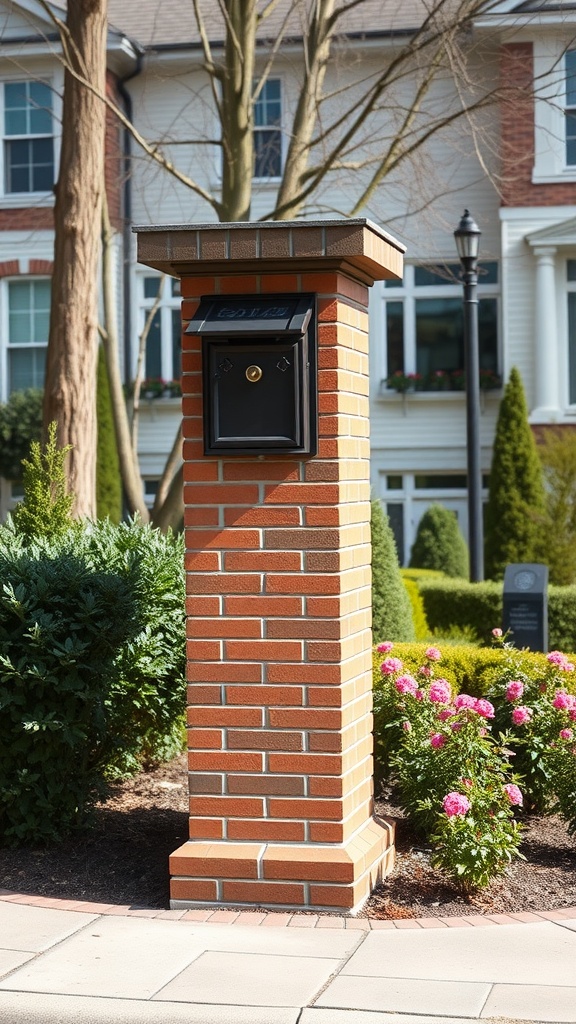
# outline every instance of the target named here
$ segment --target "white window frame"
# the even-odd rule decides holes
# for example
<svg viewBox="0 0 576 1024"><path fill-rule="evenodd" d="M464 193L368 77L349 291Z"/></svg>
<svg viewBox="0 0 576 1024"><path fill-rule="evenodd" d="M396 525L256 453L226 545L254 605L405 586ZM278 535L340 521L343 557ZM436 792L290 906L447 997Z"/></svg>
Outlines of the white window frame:
<svg viewBox="0 0 576 1024"><path fill-rule="evenodd" d="M416 301L430 299L463 299L463 287L460 281L452 283L415 286L415 264L405 264L403 280L382 289L382 332L384 341L383 354L384 381L390 374L387 364L388 348L386 302L402 302L404 309L404 373L416 373L417 361L416 314ZM478 299L493 298L497 300L498 360L499 373L502 364L501 351L501 284L478 284ZM430 268L441 265L441 260L433 264L428 264ZM419 262L418 267L426 268L426 264ZM432 391L423 391L422 394L432 394ZM499 263L499 277L501 274L501 264Z"/></svg>
<svg viewBox="0 0 576 1024"><path fill-rule="evenodd" d="M2 141L0 148L0 206L4 207L41 206L50 206L54 204L54 187L44 191L6 192L6 172L5 149L6 142L21 139L46 138L51 138L53 143L54 181L57 181L60 153L61 98L58 91L61 81L56 82L56 76L8 75L0 76L0 122ZM4 86L14 82L40 82L52 90L52 135L42 135L8 136L5 132L5 97Z"/></svg>
<svg viewBox="0 0 576 1024"><path fill-rule="evenodd" d="M182 296L173 294L173 282L179 280L166 275L160 303L157 311L160 317L161 352L161 379L168 381L175 379L173 360L173 335L172 331L173 313L176 309L180 315ZM137 336L134 347L131 380L135 378L140 334L143 330L149 313L155 303L155 299L145 297L144 288L146 278L154 278L160 281L160 275L148 270L147 272L138 274L137 281L138 308L137 325ZM146 370L144 365L144 378L146 378Z"/></svg>
<svg viewBox="0 0 576 1024"><path fill-rule="evenodd" d="M533 66L536 92L534 106L534 136L535 160L532 175L533 184L576 182L576 164L568 165L566 161L566 112L567 108L565 52L576 48L563 36L541 33L533 42Z"/></svg>
<svg viewBox="0 0 576 1024"><path fill-rule="evenodd" d="M10 390L9 355L12 350L23 349L29 351L40 348L47 348L48 338L45 343L31 343L16 345L10 344L9 321L10 310L9 297L9 284L14 283L31 283L35 281L52 281L45 275L23 275L25 276L8 277L0 281L0 296L1 314L0 319L2 330L2 336L6 342L0 346L0 371L1 375L0 392L0 400L5 401L9 398Z"/></svg>
<svg viewBox="0 0 576 1024"><path fill-rule="evenodd" d="M262 87L262 92L270 82L278 82L280 94L280 125L257 126L254 123L254 138L257 133L262 133L276 131L280 133L280 174L271 176L261 176L254 174L252 180L257 183L272 183L281 181L284 166L285 154L285 137L283 129L284 113L284 83L281 76L276 75L267 77ZM254 106L255 108L258 100L256 100ZM257 79L255 86L259 84Z"/></svg>

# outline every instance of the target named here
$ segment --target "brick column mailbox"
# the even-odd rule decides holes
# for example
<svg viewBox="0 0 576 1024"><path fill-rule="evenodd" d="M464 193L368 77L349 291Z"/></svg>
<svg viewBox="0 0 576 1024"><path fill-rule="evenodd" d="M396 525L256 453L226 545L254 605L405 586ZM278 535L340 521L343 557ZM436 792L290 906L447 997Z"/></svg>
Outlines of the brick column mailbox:
<svg viewBox="0 0 576 1024"><path fill-rule="evenodd" d="M371 583L368 383L368 289L376 279L402 277L402 246L367 220L137 227L139 262L182 278L183 358L184 490L186 542L190 840L170 856L172 907L222 905L304 909L357 910L394 861L393 827L373 817L371 685Z"/></svg>

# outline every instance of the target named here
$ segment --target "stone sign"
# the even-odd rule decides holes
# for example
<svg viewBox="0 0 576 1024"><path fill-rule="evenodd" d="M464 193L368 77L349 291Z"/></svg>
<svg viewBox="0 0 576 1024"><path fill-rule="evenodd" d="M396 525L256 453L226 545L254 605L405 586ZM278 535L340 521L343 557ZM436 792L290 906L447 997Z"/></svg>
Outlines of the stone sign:
<svg viewBox="0 0 576 1024"><path fill-rule="evenodd" d="M503 599L503 632L510 631L512 641L516 647L529 649L533 651L544 652L548 651L548 603L547 599L548 567L542 564L510 564L505 569Z"/></svg>

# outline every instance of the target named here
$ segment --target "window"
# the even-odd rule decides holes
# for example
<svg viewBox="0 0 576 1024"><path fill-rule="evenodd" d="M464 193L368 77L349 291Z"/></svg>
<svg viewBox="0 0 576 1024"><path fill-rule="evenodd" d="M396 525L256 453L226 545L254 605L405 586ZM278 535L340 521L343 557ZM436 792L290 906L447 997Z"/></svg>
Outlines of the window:
<svg viewBox="0 0 576 1024"><path fill-rule="evenodd" d="M388 381L394 375L413 375L413 385L419 390L464 390L464 334L462 288L457 265L430 265L419 267L406 267L404 280L400 282L387 281L384 293L387 367L386 372ZM489 263L479 269L479 331L481 386L488 388L499 386L498 329L498 268L496 263Z"/></svg>
<svg viewBox="0 0 576 1024"><path fill-rule="evenodd" d="M281 176L282 166L281 105L281 81L277 79L267 79L261 88L254 105L254 178L277 178Z"/></svg>
<svg viewBox="0 0 576 1024"><path fill-rule="evenodd" d="M27 279L7 282L8 296L8 382L9 392L31 388L42 388L44 383L46 348L48 341L50 309L50 279Z"/></svg>
<svg viewBox="0 0 576 1024"><path fill-rule="evenodd" d="M565 130L566 166L576 166L576 49L566 52L565 61L565 69L566 73L565 84Z"/></svg>
<svg viewBox="0 0 576 1024"><path fill-rule="evenodd" d="M569 389L569 402L572 406L576 404L576 260L569 259L567 262L567 281L568 323L568 354L569 368L568 379Z"/></svg>
<svg viewBox="0 0 576 1024"><path fill-rule="evenodd" d="M180 281L172 278L165 278L162 290L160 304L153 317L147 339L144 375L146 379L179 380L181 373L181 323L180 300ZM157 298L162 278L156 275L141 278L143 296L140 325L140 331L144 328L149 313Z"/></svg>
<svg viewBox="0 0 576 1024"><path fill-rule="evenodd" d="M49 192L54 183L54 145L51 89L45 83L30 81L4 82L4 190L6 194Z"/></svg>

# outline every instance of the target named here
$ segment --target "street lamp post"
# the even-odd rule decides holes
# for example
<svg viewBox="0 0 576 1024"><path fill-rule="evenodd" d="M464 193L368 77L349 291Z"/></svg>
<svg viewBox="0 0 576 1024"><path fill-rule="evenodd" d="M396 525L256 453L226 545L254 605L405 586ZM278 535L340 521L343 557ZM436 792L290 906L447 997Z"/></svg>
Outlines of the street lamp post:
<svg viewBox="0 0 576 1024"><path fill-rule="evenodd" d="M477 276L477 264L481 231L466 208L454 235L458 253L463 269L463 284L464 338L466 385L468 510L469 537L470 582L482 581L484 576L482 494L481 450L480 439L480 399Z"/></svg>

